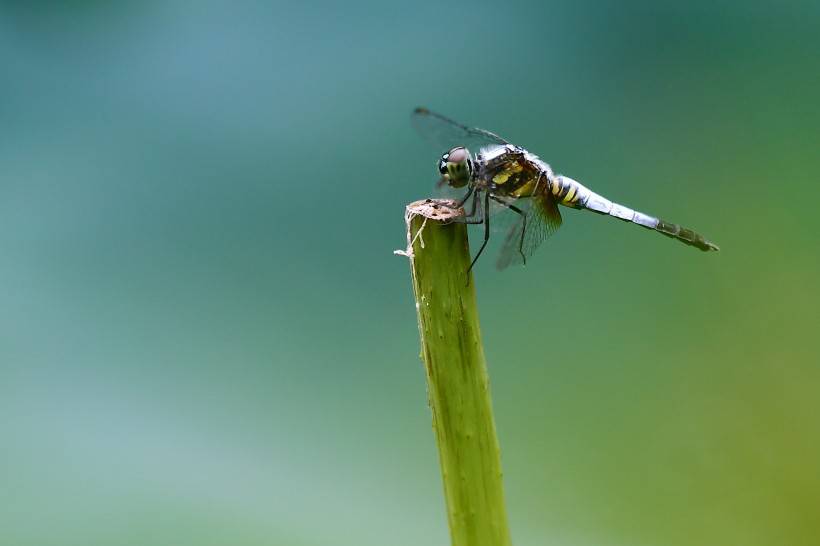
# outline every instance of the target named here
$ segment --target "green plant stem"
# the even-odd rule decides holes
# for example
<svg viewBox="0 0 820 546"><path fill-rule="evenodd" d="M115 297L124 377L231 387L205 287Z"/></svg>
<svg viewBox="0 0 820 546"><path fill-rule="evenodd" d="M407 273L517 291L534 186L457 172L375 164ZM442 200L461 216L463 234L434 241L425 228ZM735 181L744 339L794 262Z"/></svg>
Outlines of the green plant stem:
<svg viewBox="0 0 820 546"><path fill-rule="evenodd" d="M466 224L445 222L458 215L428 200L407 206L408 245L421 341L421 354L426 372L429 402L438 448L450 529L453 546L511 546L504 501L500 456L490 398L489 382L481 339L474 287L471 274L467 272L470 262Z"/></svg>

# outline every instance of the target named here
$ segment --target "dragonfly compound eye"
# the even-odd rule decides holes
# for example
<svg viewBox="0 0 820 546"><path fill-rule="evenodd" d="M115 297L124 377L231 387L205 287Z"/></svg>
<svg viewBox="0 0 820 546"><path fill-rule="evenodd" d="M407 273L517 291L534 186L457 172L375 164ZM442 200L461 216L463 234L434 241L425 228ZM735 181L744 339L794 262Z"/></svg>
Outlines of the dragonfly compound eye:
<svg viewBox="0 0 820 546"><path fill-rule="evenodd" d="M448 161L454 163L460 163L464 162L467 158L468 154L466 149L462 147L454 147L446 156L448 157Z"/></svg>

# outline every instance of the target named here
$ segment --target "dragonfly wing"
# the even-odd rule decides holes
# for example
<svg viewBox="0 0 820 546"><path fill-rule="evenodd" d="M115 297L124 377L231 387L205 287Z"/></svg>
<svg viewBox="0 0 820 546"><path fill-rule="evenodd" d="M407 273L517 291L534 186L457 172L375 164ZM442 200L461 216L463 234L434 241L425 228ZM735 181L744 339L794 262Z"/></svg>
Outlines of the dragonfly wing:
<svg viewBox="0 0 820 546"><path fill-rule="evenodd" d="M523 264L543 242L555 233L562 224L562 218L556 202L550 193L546 193L527 199L520 199L510 204L519 208L523 214L518 214L518 220L509 228L496 265L500 271L513 264ZM524 209L518 205L523 201L528 201Z"/></svg>
<svg viewBox="0 0 820 546"><path fill-rule="evenodd" d="M451 119L422 107L414 109L411 119L414 127L421 136L436 146L442 153L456 146L466 146L471 152L476 153L483 147L490 145L509 144L506 140L491 132L480 128L472 128L459 123Z"/></svg>

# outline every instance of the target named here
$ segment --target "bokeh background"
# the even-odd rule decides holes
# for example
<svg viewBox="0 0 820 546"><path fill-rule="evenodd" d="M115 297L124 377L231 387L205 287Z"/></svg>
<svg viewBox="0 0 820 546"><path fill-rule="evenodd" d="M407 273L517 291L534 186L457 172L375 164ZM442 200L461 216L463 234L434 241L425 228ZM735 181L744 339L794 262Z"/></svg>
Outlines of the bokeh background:
<svg viewBox="0 0 820 546"><path fill-rule="evenodd" d="M528 2L344 2L2 2L0 14L0 545L448 545L449 541L406 260L391 253L405 244L403 206L430 195L438 153L412 131L408 113L419 103L499 133L545 157L553 167L619 202L697 229L722 246L722 253L707 255L638 228L588 213L567 211L563 229L523 268L497 273L490 256L478 264L476 282L503 461L511 529L516 545L811 545L820 538L820 288L820 190L820 9L816 2Z"/></svg>

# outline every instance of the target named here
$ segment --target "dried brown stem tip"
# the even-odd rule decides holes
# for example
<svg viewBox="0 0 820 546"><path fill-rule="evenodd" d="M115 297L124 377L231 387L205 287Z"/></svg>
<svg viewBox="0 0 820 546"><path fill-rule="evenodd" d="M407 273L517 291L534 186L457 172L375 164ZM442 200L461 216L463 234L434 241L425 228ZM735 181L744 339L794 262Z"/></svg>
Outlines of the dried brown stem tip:
<svg viewBox="0 0 820 546"><path fill-rule="evenodd" d="M407 212L410 214L418 215L435 220L446 222L451 221L463 215L463 209L457 206L457 202L453 200L443 199L426 199L411 203L407 207Z"/></svg>

